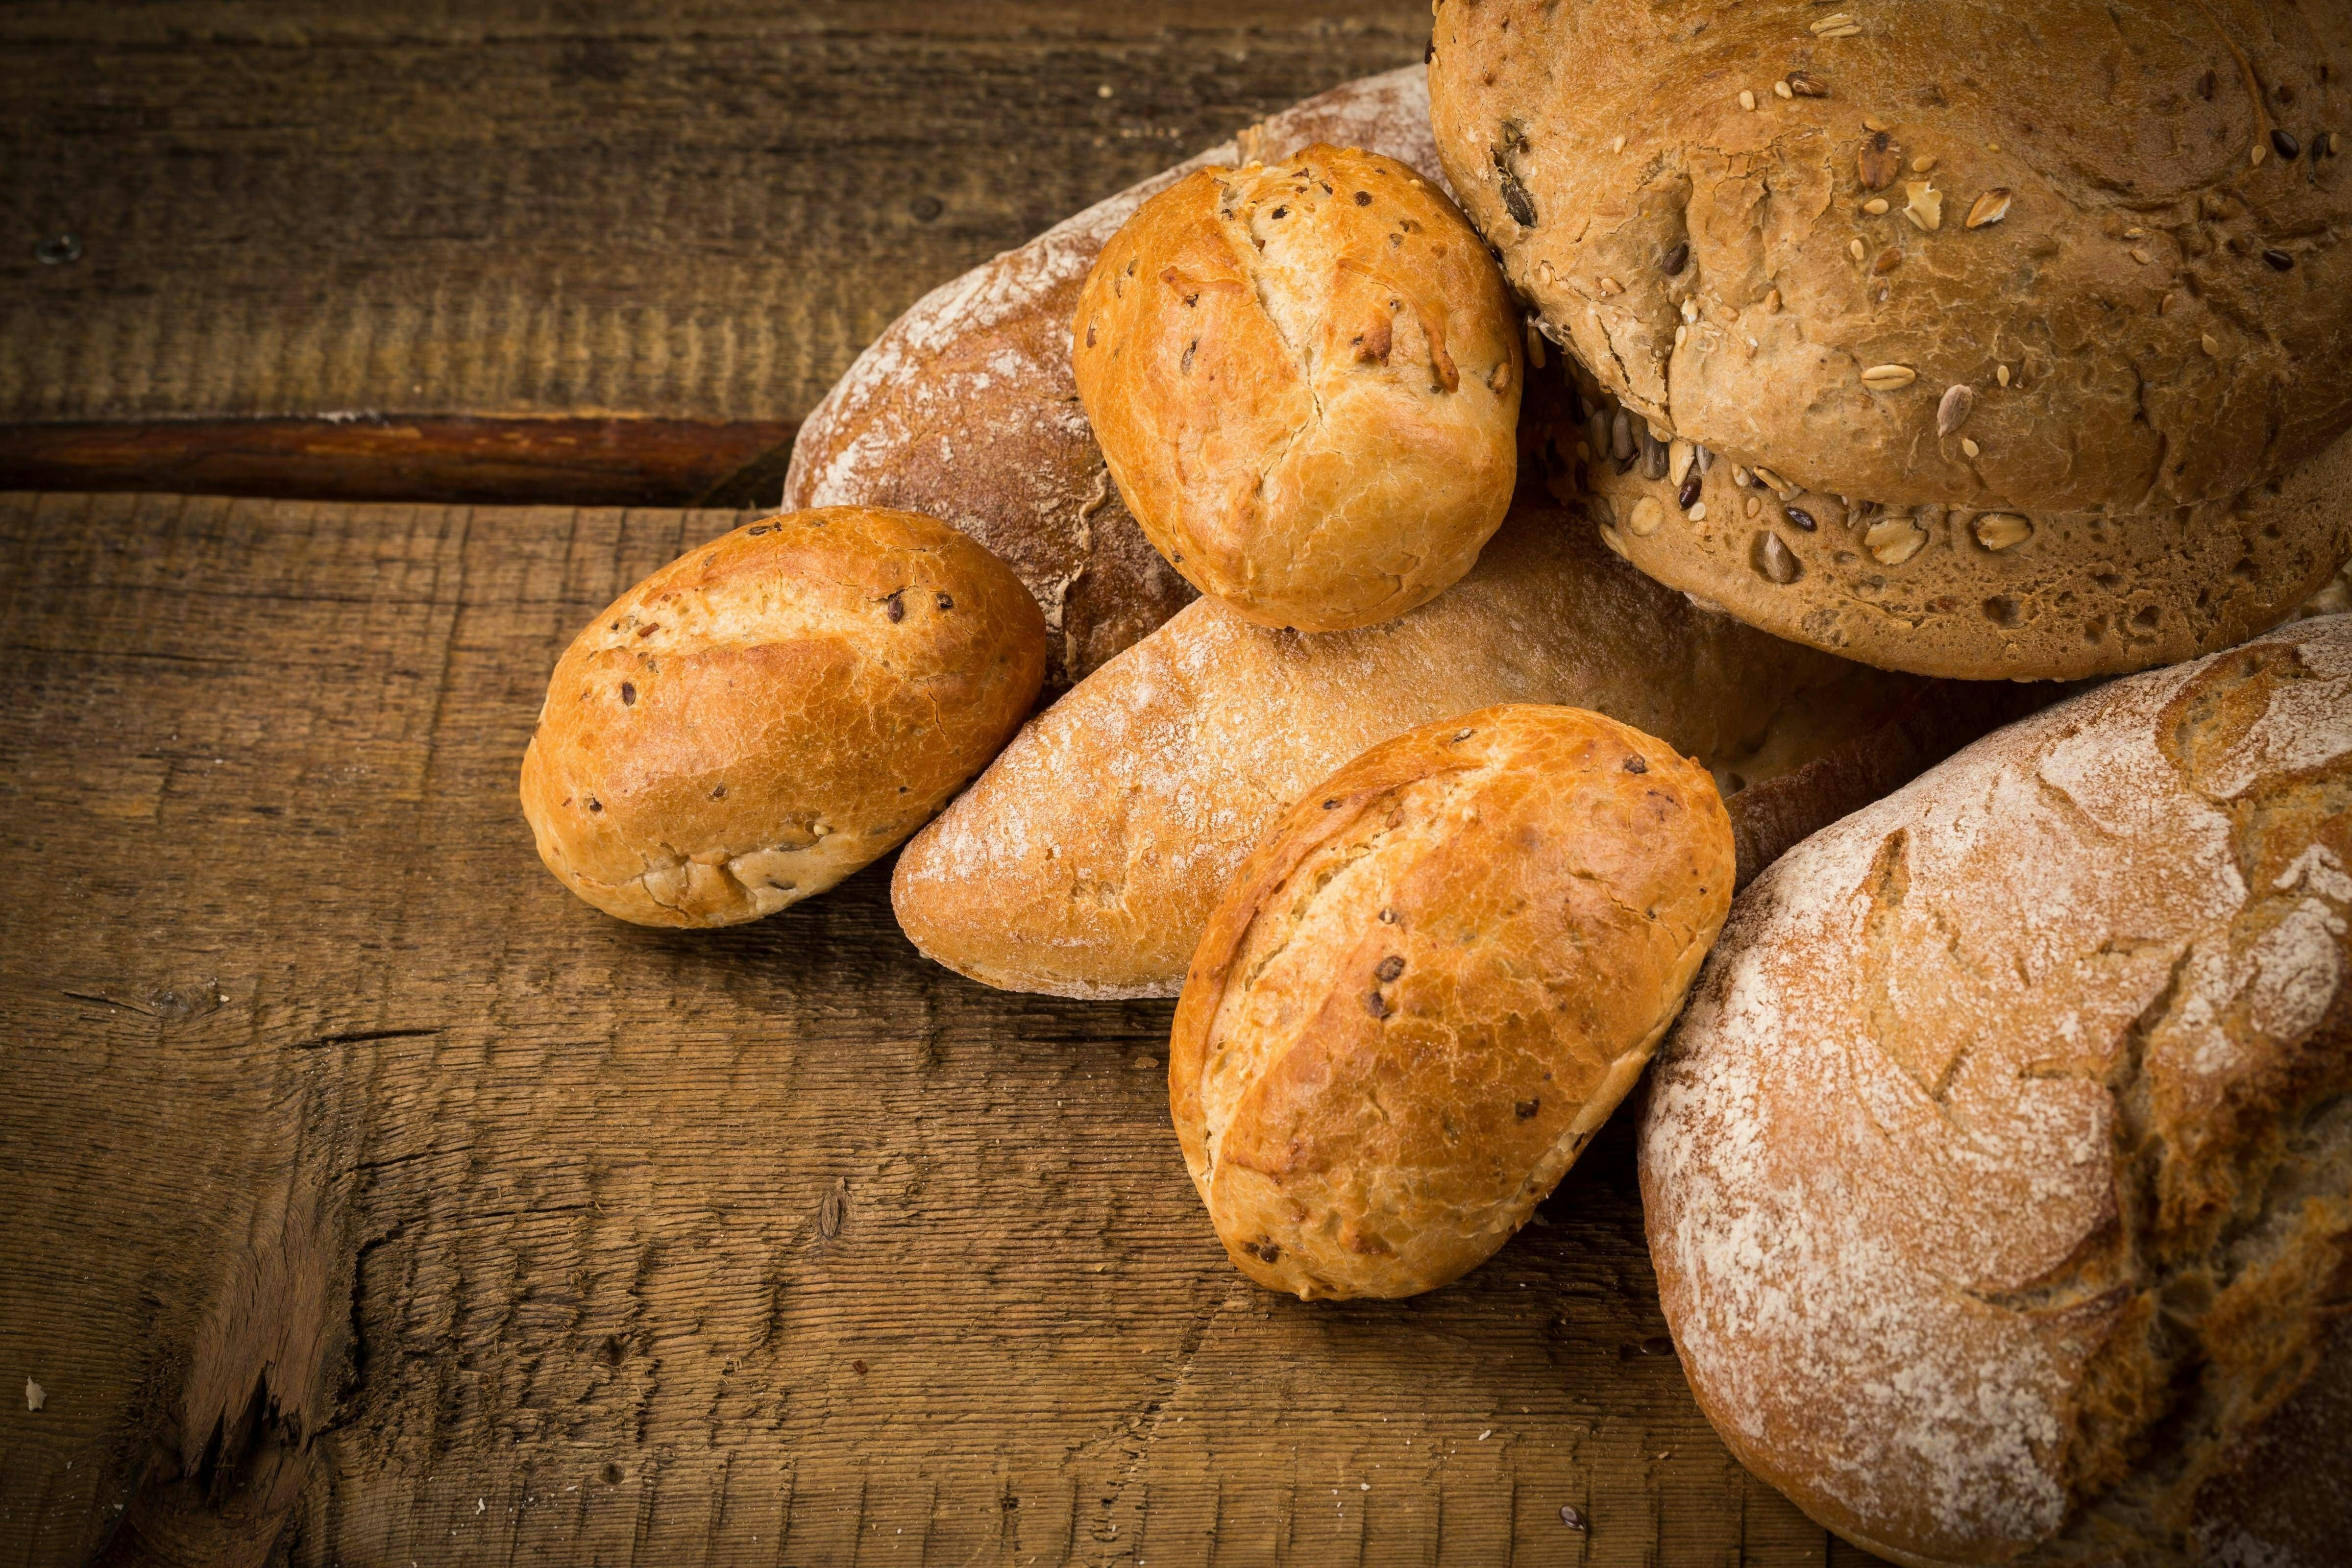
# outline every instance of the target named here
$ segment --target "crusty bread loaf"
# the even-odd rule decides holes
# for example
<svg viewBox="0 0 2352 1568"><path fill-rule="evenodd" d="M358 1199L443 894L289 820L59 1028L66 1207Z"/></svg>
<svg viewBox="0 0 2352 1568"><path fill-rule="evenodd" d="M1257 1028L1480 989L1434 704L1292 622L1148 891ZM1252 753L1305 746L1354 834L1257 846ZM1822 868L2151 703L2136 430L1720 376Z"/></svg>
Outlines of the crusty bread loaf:
<svg viewBox="0 0 2352 1568"><path fill-rule="evenodd" d="M1046 657L1045 627L1034 602L1011 571L967 537L929 518L875 509L836 508L762 519L695 549L625 593L581 633L558 663L521 770L520 797L544 863L574 892L611 915L648 925L713 926L756 919L824 889L898 844L990 760L1035 700Z"/></svg>
<svg viewBox="0 0 2352 1568"><path fill-rule="evenodd" d="M1523 383L1520 321L1484 243L1447 197L1407 165L1375 153L1317 143L1275 163L1200 169L1147 201L1101 251L1080 296L1071 334L1079 397L1121 495L1147 537L1189 582L1253 622L1313 633L1392 620L1459 580L1507 511L1516 479L1516 429Z"/></svg>
<svg viewBox="0 0 2352 1568"><path fill-rule="evenodd" d="M1559 703L1591 708L1654 734L1715 770L1739 821L1738 789L1842 751L1903 710L1939 705L1941 685L1864 669L1699 610L1606 554L1581 512L1523 500L1463 582L1420 610L1376 628L1311 636L1256 627L1212 601L1198 602L1034 719L983 776L901 854L892 889L901 926L929 957L992 985L1082 997L1174 994L1222 888L1277 814L1311 784L1374 743L1423 723L1496 702ZM1856 782L1895 783L1875 763L1829 770L1822 800L1850 810ZM1783 795L1767 829L1771 847L1829 818Z"/></svg>
<svg viewBox="0 0 2352 1568"><path fill-rule="evenodd" d="M1644 1208L1664 1305L1694 1392L1737 1456L1833 1531L1903 1563L2340 1563L2352 1535L2352 616L2306 620L2209 659L2109 684L2004 730L1788 854L1743 894L1654 1072L1640 1146Z"/></svg>
<svg viewBox="0 0 2352 1568"><path fill-rule="evenodd" d="M2132 515L1864 506L1811 491L1767 466L1759 472L1676 441L1663 448L1643 430L1633 462L1602 459L1622 410L1595 397L1581 443L1593 453L1586 471L1608 517L1603 541L1645 572L1777 635L1885 668L1968 679L2081 679L2183 661L2233 645L2287 618L2352 555L2352 437L2280 478L2228 499Z"/></svg>
<svg viewBox="0 0 2352 1568"><path fill-rule="evenodd" d="M1500 249L1514 286L1636 412L1736 460L1764 461L1811 489L1895 505L2063 512L2223 501L2311 458L2352 424L2352 171L2335 138L2352 134L2352 7L2284 0L2040 0L2035 4L1860 5L1836 12L1805 0L1763 0L1732 8L1679 0L1650 6L1534 0L1443 0L1435 22L1430 92L1438 147L1465 209ZM1953 386L1973 392L1965 424L1937 421Z"/></svg>
<svg viewBox="0 0 2352 1568"><path fill-rule="evenodd" d="M1007 562L1038 598L1055 635L1049 687L1077 680L1165 620L1194 595L1143 538L1116 491L1079 406L1070 365L1069 325L1083 279L1101 246L1148 196L1205 163L1277 159L1317 141L1371 149L1440 179L1429 130L1424 70L1417 66L1349 84L1300 103L1167 173L1110 198L924 297L868 348L798 431L782 504L785 508L854 503L904 508L948 520Z"/></svg>
<svg viewBox="0 0 2352 1568"><path fill-rule="evenodd" d="M2061 679L2139 668L2213 650L2281 620L2352 551L2351 450L2336 442L2352 419L2352 187L2333 127L2352 121L2352 7L2265 0L1951 5L1829 13L1797 0L1767 0L1729 12L1679 3L1648 8L1490 0L1440 6L1432 79L1440 154L1514 282L1631 417L1592 443L1604 474L1653 429L1661 443L1724 458L1690 487L1643 450L1643 479L1613 475L1620 521L1630 560L1770 632L1888 667L1948 676ZM1798 513L1759 516L1727 487L1730 471L1769 470Z"/></svg>
<svg viewBox="0 0 2352 1568"><path fill-rule="evenodd" d="M1711 776L1654 737L1574 708L1510 705L1455 716L1385 741L1318 784L1280 816L1221 898L1191 965L1172 1027L1169 1063L1172 1118L1192 1179L1234 1264L1262 1284L1307 1299L1407 1296L1448 1283L1491 1255L1527 1220L1632 1086L1675 1015L1732 900L1733 835Z"/></svg>

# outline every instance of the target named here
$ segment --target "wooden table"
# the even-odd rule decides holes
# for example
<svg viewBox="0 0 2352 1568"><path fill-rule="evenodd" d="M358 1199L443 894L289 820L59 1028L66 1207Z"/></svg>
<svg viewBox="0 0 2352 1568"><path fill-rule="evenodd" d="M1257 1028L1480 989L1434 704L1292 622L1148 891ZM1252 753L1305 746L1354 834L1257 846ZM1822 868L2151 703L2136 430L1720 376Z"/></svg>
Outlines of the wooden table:
<svg viewBox="0 0 2352 1568"><path fill-rule="evenodd" d="M1622 1117L1506 1251L1456 1287L1402 1304L1307 1305L1259 1291L1228 1267L1184 1177L1164 1106L1165 1004L1075 1004L989 991L919 961L893 924L884 865L769 922L692 936L620 926L564 894L538 865L513 797L518 759L556 650L611 595L737 514L677 509L701 496L752 503L795 423L859 345L924 287L1284 101L1419 54L1427 7L876 4L446 7L388 22L353 5L17 6L0 15L0 117L19 201L0 258L1 515L0 754L0 1563L1860 1563L1733 1462L1696 1410L1659 1320ZM58 231L81 237L79 261L31 258Z"/></svg>

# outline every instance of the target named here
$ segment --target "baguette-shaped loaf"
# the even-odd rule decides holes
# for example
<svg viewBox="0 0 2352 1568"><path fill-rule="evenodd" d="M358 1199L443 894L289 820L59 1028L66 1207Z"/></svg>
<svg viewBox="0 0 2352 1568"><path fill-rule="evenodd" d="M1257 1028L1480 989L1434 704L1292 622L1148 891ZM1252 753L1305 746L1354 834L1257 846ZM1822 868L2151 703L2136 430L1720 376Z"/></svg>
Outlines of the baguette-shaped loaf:
<svg viewBox="0 0 2352 1568"><path fill-rule="evenodd" d="M1192 963L1170 1037L1170 1109L1190 1173L1234 1263L1259 1283L1307 1298L1405 1296L1443 1286L1488 1258L1526 1221L1628 1091L1675 1016L1731 903L1735 850L1726 813L1709 774L1654 738L1581 709L1512 704L1451 717L1386 741L1318 784L1287 809L1226 889Z"/></svg>
<svg viewBox="0 0 2352 1568"><path fill-rule="evenodd" d="M1212 601L1197 602L1034 719L971 788L905 848L894 877L894 900L902 927L927 956L997 987L1087 998L1174 994L1223 885L1280 812L1305 788L1375 743L1423 723L1501 702L1587 707L1655 735L1715 771L1739 831L1741 788L1823 762L1903 712L1941 701L1941 683L1868 670L1699 609L1607 554L1581 511L1525 499L1521 500L1467 577L1427 605L1382 626L1317 637L1255 626ZM1792 800L1784 791L1762 842L1742 833L1743 868L1899 782L1866 760L1858 769L1826 768L1823 793Z"/></svg>
<svg viewBox="0 0 2352 1568"><path fill-rule="evenodd" d="M1070 324L1086 276L1101 247L1146 199L1202 166L1283 158L1317 141L1369 150L1401 161L1444 188L1430 129L1425 69L1416 66L1347 84L1282 111L1230 141L1089 208L923 297L866 349L800 428L782 503L787 509L856 504L916 510L951 522L1009 563L1038 600L1055 637L1048 688L1076 681L1167 619L1194 593L1147 542L1116 490L1078 401L1070 359Z"/></svg>

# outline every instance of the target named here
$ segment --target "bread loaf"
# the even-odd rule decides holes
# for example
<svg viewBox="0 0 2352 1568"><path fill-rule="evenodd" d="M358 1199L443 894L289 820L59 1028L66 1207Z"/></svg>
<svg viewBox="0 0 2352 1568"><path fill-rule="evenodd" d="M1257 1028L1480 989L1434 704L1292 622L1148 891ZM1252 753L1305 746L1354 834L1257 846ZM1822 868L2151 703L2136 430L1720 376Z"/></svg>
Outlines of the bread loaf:
<svg viewBox="0 0 2352 1568"><path fill-rule="evenodd" d="M1589 707L1659 737L1715 770L1738 822L1740 787L1796 771L1866 736L1899 711L1939 703L1938 685L1873 671L1769 637L1694 606L1606 555L1580 511L1523 500L1461 584L1400 620L1358 631L1309 636L1255 626L1210 600L1195 604L1038 716L973 786L901 854L892 889L900 924L926 955L988 984L1082 997L1173 994L1223 884L1284 806L1349 758L1412 727L1494 703L1537 702ZM1856 779L1895 782L1869 765L1828 771L1823 799L1848 810ZM1808 828L1828 819L1783 796L1769 828L1775 849L1795 818Z"/></svg>
<svg viewBox="0 0 2352 1568"><path fill-rule="evenodd" d="M1516 286L1615 400L1586 446L1621 523L1616 543L1643 569L1779 635L1886 666L1944 676L2061 679L2133 669L2209 652L2283 619L2352 552L2351 450L2329 450L2352 422L2352 187L2333 127L2352 121L2352 7L2250 0L2191 6L2136 0L1829 12L1792 0L1717 9L1449 1L1438 9L1432 83L1440 155ZM1771 473L1770 494L1732 492L1733 473ZM1721 460L1690 480L1681 457L1700 449Z"/></svg>
<svg viewBox="0 0 2352 1568"><path fill-rule="evenodd" d="M1050 687L1078 680L1192 600L1193 592L1144 540L1118 494L1078 405L1070 364L1069 326L1082 283L1099 248L1148 196L1204 164L1276 160L1317 141L1362 148L1401 160L1432 179L1440 178L1429 130L1424 70L1418 66L1351 83L1300 103L1172 170L1108 199L924 297L867 349L799 429L782 500L786 509L850 503L902 508L944 518L1006 561L1037 597L1054 634Z"/></svg>
<svg viewBox="0 0 2352 1568"><path fill-rule="evenodd" d="M1645 1218L1666 1316L1697 1399L1739 1459L1846 1539L1904 1563L2340 1563L2352 1533L2352 616L2309 619L2209 659L2109 684L2002 731L1790 852L1743 893L1655 1069L1640 1145Z"/></svg>
<svg viewBox="0 0 2352 1568"><path fill-rule="evenodd" d="M1730 904L1734 854L1729 825L1709 773L1654 738L1580 709L1522 706L1489 707L1384 741L1324 780L1285 812L1223 893L1192 960L1173 1024L1169 1060L1172 1118L1191 1174L1234 1264L1261 1283L1304 1298L1409 1295L1446 1284L1488 1257L1526 1221L1633 1083L1674 1016Z"/></svg>
<svg viewBox="0 0 2352 1568"><path fill-rule="evenodd" d="M559 661L522 765L520 795L543 861L574 893L609 913L644 925L714 926L759 918L826 889L898 844L990 760L1031 709L1047 654L1043 617L1017 578L973 542L930 518L870 509L837 508L762 519L695 549L625 593L583 630Z"/></svg>
<svg viewBox="0 0 2352 1568"><path fill-rule="evenodd" d="M1516 477L1516 428L1523 381L1518 316L1482 242L1443 193L1395 159L1318 143L1276 163L1201 169L1148 200L1101 251L1078 301L1072 350L1080 399L1123 498L1153 544L1188 581L1255 623L1318 633L1375 624L1412 609L1460 578L1507 510Z"/></svg>

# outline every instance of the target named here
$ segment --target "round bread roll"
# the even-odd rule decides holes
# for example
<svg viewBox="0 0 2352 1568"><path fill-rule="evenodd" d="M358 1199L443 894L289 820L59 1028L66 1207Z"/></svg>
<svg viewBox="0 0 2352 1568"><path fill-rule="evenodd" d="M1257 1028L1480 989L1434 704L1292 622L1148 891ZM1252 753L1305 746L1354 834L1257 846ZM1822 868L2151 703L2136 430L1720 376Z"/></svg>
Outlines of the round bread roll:
<svg viewBox="0 0 2352 1568"><path fill-rule="evenodd" d="M1072 343L1078 395L1120 492L1149 540L1188 581L1256 623L1313 632L1389 621L1428 600L1465 574L1506 513L1514 486L1522 353L1517 315L1486 247L1443 193L1403 163L1377 154L1316 144L1280 164L1200 170L1145 203L1097 257L1079 300Z"/></svg>
<svg viewBox="0 0 2352 1568"><path fill-rule="evenodd" d="M1901 1563L2341 1564L2352 1531L2352 996L2344 984L2352 917L2352 616L2308 619L2218 657L2104 686L2002 731L1790 852L1744 893L1655 1071L1640 1143L1644 1214L1666 1318L1697 1399L1737 1457L1833 1531Z"/></svg>
<svg viewBox="0 0 2352 1568"><path fill-rule="evenodd" d="M1548 0L1443 0L1436 17L1430 89L1438 150L1465 207L1502 252L1511 280L1635 411L1727 456L1763 460L1812 489L1895 504L2076 512L2225 500L2313 456L2352 424L2352 174L2336 138L2352 135L2352 8L2282 0L2041 0L2032 5L1882 4L1833 12L1808 0L1561 5ZM1951 387L1972 393L1964 420L1938 419Z"/></svg>
<svg viewBox="0 0 2352 1568"><path fill-rule="evenodd" d="M825 889L903 841L991 760L1024 720L1040 687L1047 651L1043 616L1021 582L993 555L945 524L916 513L834 507L762 519L688 552L622 595L578 637L558 663L521 770L521 800L544 864L582 899L623 920L659 926L718 926L757 919Z"/></svg>
<svg viewBox="0 0 2352 1568"><path fill-rule="evenodd" d="M1200 942L1173 1023L1170 1061L1171 1110L1190 1173L1234 1263L1258 1282L1304 1298L1410 1295L1451 1282L1500 1247L1549 1193L1642 1071L1726 917L1735 872L1732 831L1709 773L1641 731L1575 708L1510 704L1423 726L1376 745L1318 785L1281 817L1234 879Z"/></svg>
<svg viewBox="0 0 2352 1568"><path fill-rule="evenodd" d="M2139 514L2021 512L1935 506L1886 508L1811 491L1769 466L1752 468L1682 440L1663 441L1619 405L1596 393L1585 425L1564 437L1592 454L1584 473L1603 518L1602 541L1644 572L1776 635L1885 668L1969 679L2069 679L2128 672L2217 652L2290 617L2352 554L2352 437L2283 476L2221 500L2146 510ZM1621 417L1635 449L1625 461L1612 457Z"/></svg>

